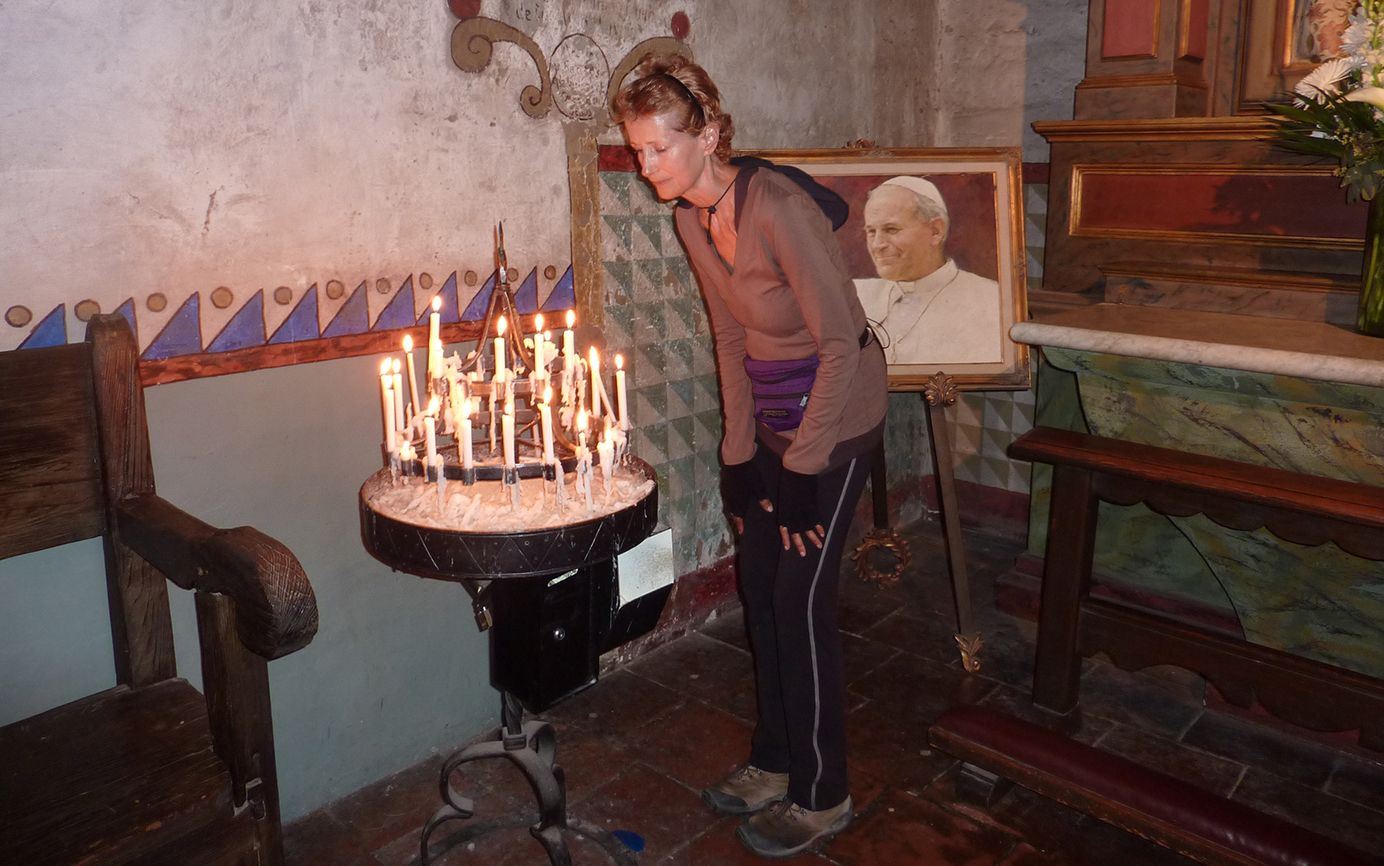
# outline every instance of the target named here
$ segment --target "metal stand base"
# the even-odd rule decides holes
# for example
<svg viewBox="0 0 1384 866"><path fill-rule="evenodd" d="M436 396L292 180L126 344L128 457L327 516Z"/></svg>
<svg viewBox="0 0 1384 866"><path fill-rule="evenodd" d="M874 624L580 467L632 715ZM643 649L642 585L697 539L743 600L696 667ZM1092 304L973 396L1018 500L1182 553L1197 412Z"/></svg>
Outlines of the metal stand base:
<svg viewBox="0 0 1384 866"><path fill-rule="evenodd" d="M572 860L563 832L570 832L589 839L598 845L616 866L639 866L633 854L609 833L597 827L569 818L566 808L565 778L562 768L556 764L556 737L551 725L537 720L523 721L523 709L513 696L502 691L502 728L496 740L466 747L450 756L442 768L439 784L443 804L426 823L420 841L420 866L429 866L432 857L494 830L523 826L521 821L475 824L447 838L445 845L435 852L430 852L429 841L434 831L448 821L471 818L474 813L474 800L463 795L452 785L451 778L461 765L474 760L503 757L515 764L528 780L538 800L540 820L528 830L543 845L551 866L571 866Z"/></svg>

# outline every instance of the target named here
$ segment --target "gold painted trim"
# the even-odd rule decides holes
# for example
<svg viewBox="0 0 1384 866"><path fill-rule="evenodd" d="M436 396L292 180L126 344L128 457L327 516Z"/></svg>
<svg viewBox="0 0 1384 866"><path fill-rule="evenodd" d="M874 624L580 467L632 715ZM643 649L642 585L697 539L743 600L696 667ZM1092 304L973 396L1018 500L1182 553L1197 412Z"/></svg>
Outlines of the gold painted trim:
<svg viewBox="0 0 1384 866"><path fill-rule="evenodd" d="M1174 73L1168 72L1122 75L1112 75L1089 77L1078 83L1076 90L1093 90L1142 87L1183 86L1205 89L1206 85L1196 81L1179 79Z"/></svg>
<svg viewBox="0 0 1384 866"><path fill-rule="evenodd" d="M1148 262L1116 262L1097 265L1102 274L1111 277L1137 279L1154 279L1175 282L1213 283L1217 285L1299 292L1306 294L1356 294L1359 289L1359 278L1352 275L1339 275L1299 272L1284 272L1242 268L1186 267Z"/></svg>
<svg viewBox="0 0 1384 866"><path fill-rule="evenodd" d="M1050 142L1084 141L1089 142L1134 141L1273 141L1280 122L1266 117L1198 117L1137 120L1084 120L1040 121L1032 124L1032 128Z"/></svg>
<svg viewBox="0 0 1384 866"><path fill-rule="evenodd" d="M1241 232L1159 230L1130 228L1110 229L1082 225L1083 186L1086 175L1121 176L1177 175L1233 175L1256 177L1335 176L1334 169L1327 166L1266 166L1258 164L1242 164L1188 163L1151 166L1131 164L1076 164L1072 165L1068 235L1072 237L1149 240L1207 243L1232 240L1244 245L1278 247L1287 246L1330 249L1353 250L1363 249L1363 237L1344 238L1257 234Z"/></svg>

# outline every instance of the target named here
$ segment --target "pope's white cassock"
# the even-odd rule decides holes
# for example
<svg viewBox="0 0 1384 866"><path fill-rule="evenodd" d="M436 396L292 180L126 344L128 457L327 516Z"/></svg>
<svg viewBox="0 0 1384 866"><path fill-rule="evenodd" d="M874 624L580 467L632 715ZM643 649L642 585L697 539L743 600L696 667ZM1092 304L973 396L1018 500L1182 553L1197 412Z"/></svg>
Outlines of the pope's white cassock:
<svg viewBox="0 0 1384 866"><path fill-rule="evenodd" d="M867 318L883 325L889 345L884 351L889 364L945 364L1002 362L1000 289L997 282L959 269L951 258L941 268L918 280L902 281L875 278L853 280Z"/></svg>

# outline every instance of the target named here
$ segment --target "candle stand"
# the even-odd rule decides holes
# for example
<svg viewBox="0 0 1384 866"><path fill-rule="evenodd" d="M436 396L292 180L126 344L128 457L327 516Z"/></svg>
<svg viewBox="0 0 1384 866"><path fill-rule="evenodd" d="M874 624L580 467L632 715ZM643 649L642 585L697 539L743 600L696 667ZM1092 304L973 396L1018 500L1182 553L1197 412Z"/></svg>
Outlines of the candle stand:
<svg viewBox="0 0 1384 866"><path fill-rule="evenodd" d="M362 487L359 506L363 544L371 555L392 568L424 577L461 583L471 597L478 627L489 633L491 684L501 692L501 727L495 740L468 746L446 759L438 785L443 803L426 824L420 840L420 865L427 866L433 859L428 845L435 831L447 822L472 818L475 803L453 784L464 765L477 760L504 758L520 769L534 791L541 819L528 829L543 846L551 866L570 866L572 861L563 832L573 833L595 842L616 866L635 866L633 854L604 830L571 818L567 812L564 774L556 759L556 737L550 725L539 720L523 720L524 709L536 713L597 681L600 654L654 628L672 586L666 586L624 605L619 604L617 555L650 536L657 522L657 485L636 502L604 516L545 529L510 532L464 532L420 525L373 508L367 489L389 479L389 470L382 470ZM490 831L527 823L521 820L473 825L447 839L446 851ZM652 467L629 456L626 464L652 480Z"/></svg>

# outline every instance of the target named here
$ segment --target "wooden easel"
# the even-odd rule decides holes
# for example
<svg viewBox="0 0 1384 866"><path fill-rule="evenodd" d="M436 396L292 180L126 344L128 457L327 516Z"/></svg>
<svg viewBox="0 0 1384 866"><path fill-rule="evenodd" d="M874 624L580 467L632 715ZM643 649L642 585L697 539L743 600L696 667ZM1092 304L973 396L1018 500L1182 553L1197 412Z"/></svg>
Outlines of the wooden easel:
<svg viewBox="0 0 1384 866"><path fill-rule="evenodd" d="M974 628L969 586L956 499L951 443L947 425L947 410L956 403L960 391L951 377L940 371L927 379L921 394L927 405L927 420L931 455L939 496L939 512L942 518L956 620L955 639L964 669L969 673L978 672L981 666L979 655L984 640ZM862 575L867 567L861 564L871 549L887 548L898 560L894 575L900 574L910 559L907 543L889 524L885 451L882 441L874 456L871 478L874 528L856 549L852 557Z"/></svg>

